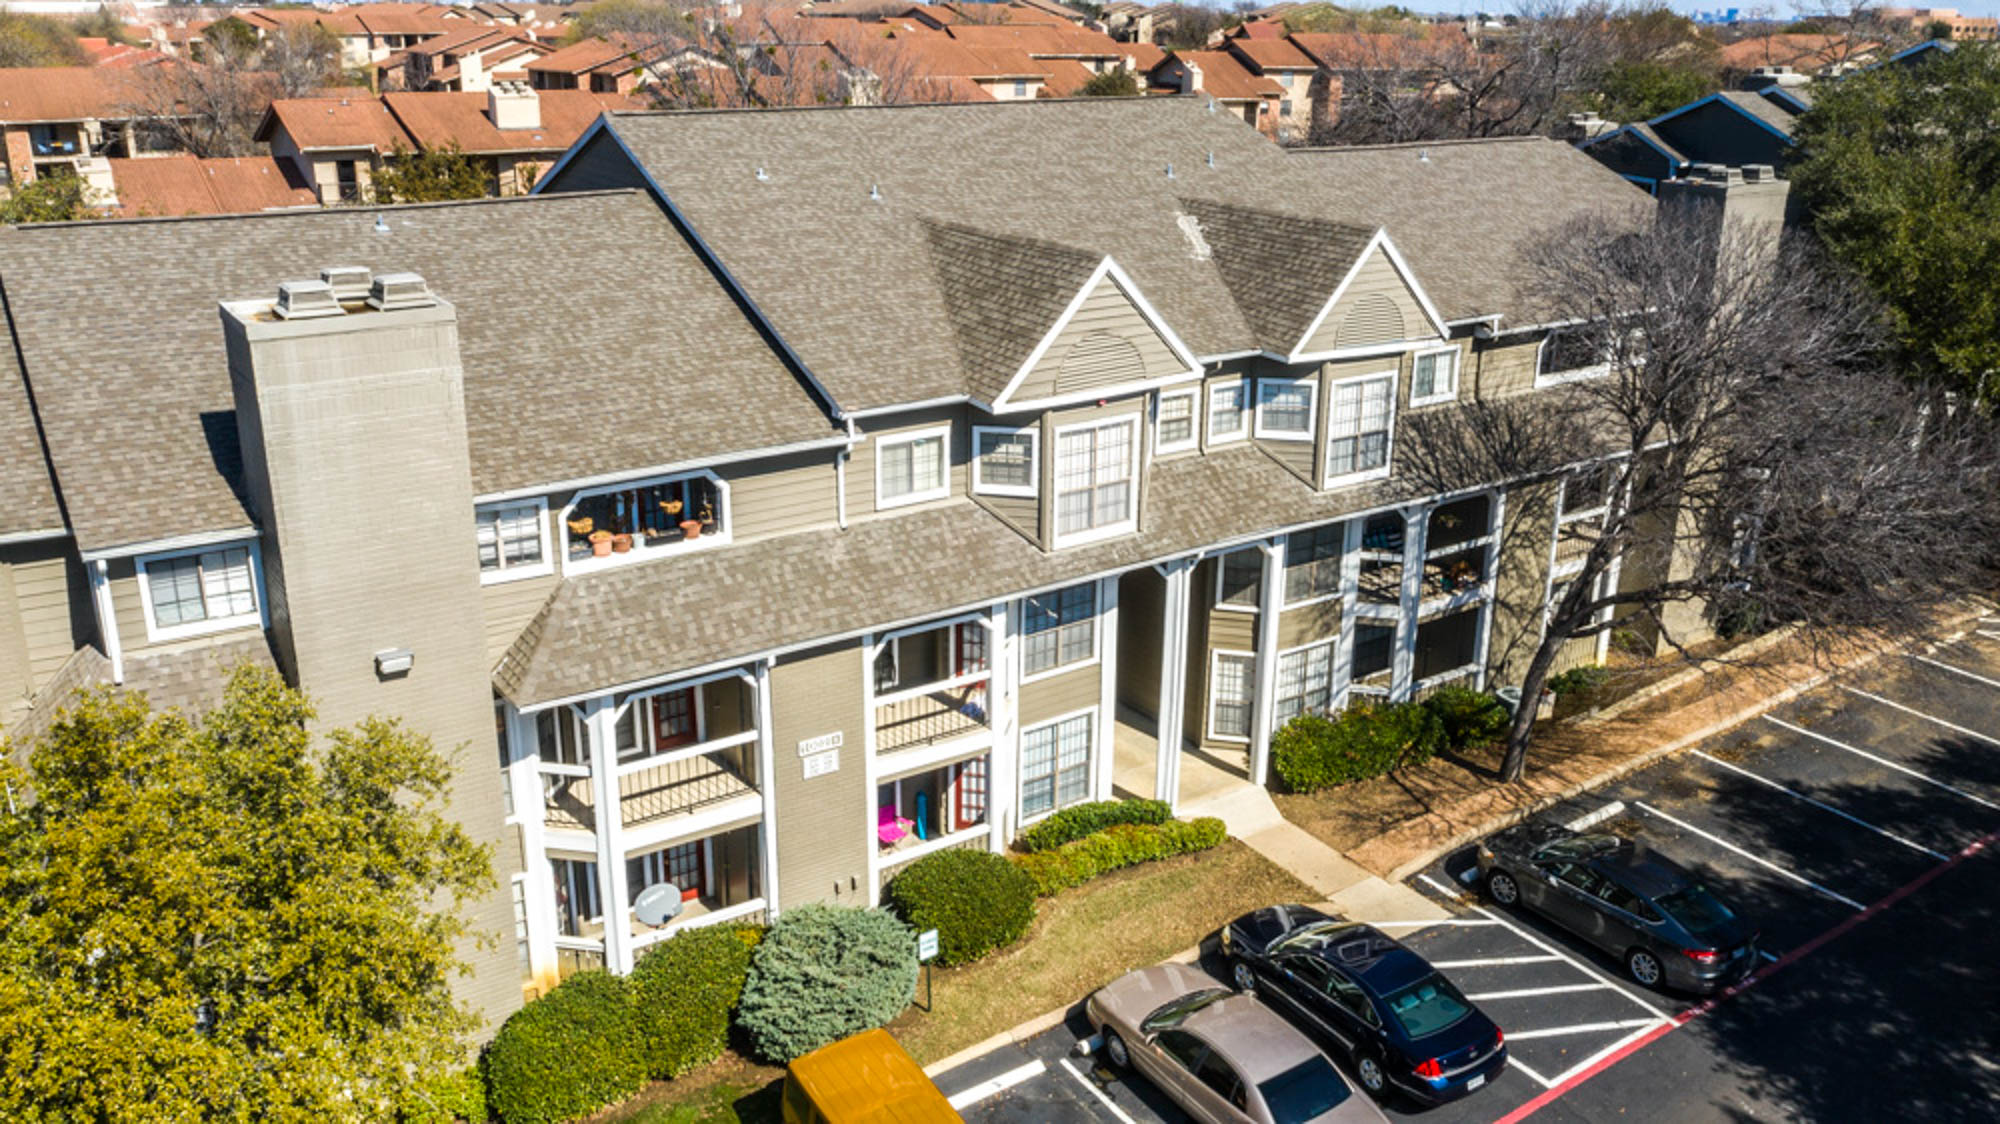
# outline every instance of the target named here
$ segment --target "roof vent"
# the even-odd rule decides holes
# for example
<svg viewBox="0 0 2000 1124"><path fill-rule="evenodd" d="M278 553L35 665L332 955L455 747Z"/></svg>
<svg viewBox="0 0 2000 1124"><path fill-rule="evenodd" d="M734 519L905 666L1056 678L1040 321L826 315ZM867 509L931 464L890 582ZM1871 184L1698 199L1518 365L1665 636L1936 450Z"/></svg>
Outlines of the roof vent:
<svg viewBox="0 0 2000 1124"><path fill-rule="evenodd" d="M370 268L362 266L332 266L321 269L320 280L329 286L336 300L343 303L365 300L370 293L372 280Z"/></svg>
<svg viewBox="0 0 2000 1124"><path fill-rule="evenodd" d="M1165 174L1167 179L1174 179L1176 176L1173 163L1169 162L1165 168Z"/></svg>
<svg viewBox="0 0 2000 1124"><path fill-rule="evenodd" d="M401 272L384 274L374 277L367 303L376 310L389 311L433 306L436 301L423 278L415 273Z"/></svg>
<svg viewBox="0 0 2000 1124"><path fill-rule="evenodd" d="M764 167L760 165L755 169L755 179L760 182L768 182L770 178L767 173Z"/></svg>
<svg viewBox="0 0 2000 1124"><path fill-rule="evenodd" d="M375 216L373 222L373 230L377 233L390 233L390 228L383 216L378 213Z"/></svg>
<svg viewBox="0 0 2000 1124"><path fill-rule="evenodd" d="M308 319L343 315L344 311L329 284L325 281L308 280L281 283L273 313L282 319Z"/></svg>
<svg viewBox="0 0 2000 1124"><path fill-rule="evenodd" d="M879 185L871 184L869 196L870 200L878 202L882 201L882 196L879 190Z"/></svg>
<svg viewBox="0 0 2000 1124"><path fill-rule="evenodd" d="M1212 150L1208 150L1206 156L1206 166L1212 169L1215 167L1215 158Z"/></svg>

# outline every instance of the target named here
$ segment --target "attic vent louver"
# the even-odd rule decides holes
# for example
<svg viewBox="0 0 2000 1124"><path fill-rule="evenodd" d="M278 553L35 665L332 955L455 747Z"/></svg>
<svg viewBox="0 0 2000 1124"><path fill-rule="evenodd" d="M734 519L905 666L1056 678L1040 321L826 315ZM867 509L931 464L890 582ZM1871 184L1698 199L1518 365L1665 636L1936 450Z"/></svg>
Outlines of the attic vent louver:
<svg viewBox="0 0 2000 1124"><path fill-rule="evenodd" d="M434 306L436 301L423 278L416 273L402 272L375 276L367 304L378 310L387 311Z"/></svg>
<svg viewBox="0 0 2000 1124"><path fill-rule="evenodd" d="M361 266L332 266L321 269L320 280L329 285L336 300L344 303L365 300L370 293L372 278L370 268Z"/></svg>
<svg viewBox="0 0 2000 1124"><path fill-rule="evenodd" d="M324 281L309 280L280 283L277 301L273 307L273 313L282 319L309 319L343 315L344 311L330 286Z"/></svg>

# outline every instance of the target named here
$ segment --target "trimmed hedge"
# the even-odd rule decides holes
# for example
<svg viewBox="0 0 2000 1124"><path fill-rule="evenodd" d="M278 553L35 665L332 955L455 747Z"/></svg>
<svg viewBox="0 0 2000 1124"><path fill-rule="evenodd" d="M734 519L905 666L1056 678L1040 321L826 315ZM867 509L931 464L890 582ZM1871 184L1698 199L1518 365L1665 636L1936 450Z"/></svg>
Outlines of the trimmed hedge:
<svg viewBox="0 0 2000 1124"><path fill-rule="evenodd" d="M1446 744L1455 750L1485 746L1506 738L1511 724L1506 708L1495 696L1458 684L1448 684L1423 700L1423 705L1438 717L1442 725Z"/></svg>
<svg viewBox="0 0 2000 1124"><path fill-rule="evenodd" d="M735 930L707 927L685 930L643 951L627 981L636 1011L646 1072L657 1080L677 1077L720 1057L726 1047L730 1023L747 978L752 946Z"/></svg>
<svg viewBox="0 0 2000 1124"><path fill-rule="evenodd" d="M885 889L885 904L915 930L937 929L939 948L937 963L947 966L968 963L1020 939L1035 916L1036 887L1027 874L1004 857L988 851L952 849L923 857L895 875Z"/></svg>
<svg viewBox="0 0 2000 1124"><path fill-rule="evenodd" d="M1145 798L1085 803L1054 812L1024 832L1020 838L1020 847L1030 853L1050 850L1119 824L1163 824L1173 819L1170 805L1160 801Z"/></svg>
<svg viewBox="0 0 2000 1124"><path fill-rule="evenodd" d="M1048 896L1114 870L1175 855L1210 849L1220 845L1227 835L1223 821L1212 816L1189 821L1170 821L1160 824L1118 824L1054 850L1015 856L1010 860L1028 875L1038 896Z"/></svg>
<svg viewBox="0 0 2000 1124"><path fill-rule="evenodd" d="M490 1107L505 1124L553 1124L581 1117L629 1096L644 1086L647 1074L635 1004L624 980L601 971L575 973L550 992L513 1014L486 1049L485 1063Z"/></svg>
<svg viewBox="0 0 2000 1124"><path fill-rule="evenodd" d="M737 1018L757 1056L776 1065L849 1035L884 1025L913 1000L918 964L915 936L900 920L885 911L807 903L784 912L753 951Z"/></svg>
<svg viewBox="0 0 2000 1124"><path fill-rule="evenodd" d="M1333 718L1305 713L1291 719L1273 738L1273 766L1292 791L1303 793L1377 776L1399 767L1424 762L1445 744L1445 726L1434 711L1420 703L1370 704L1360 702Z"/></svg>

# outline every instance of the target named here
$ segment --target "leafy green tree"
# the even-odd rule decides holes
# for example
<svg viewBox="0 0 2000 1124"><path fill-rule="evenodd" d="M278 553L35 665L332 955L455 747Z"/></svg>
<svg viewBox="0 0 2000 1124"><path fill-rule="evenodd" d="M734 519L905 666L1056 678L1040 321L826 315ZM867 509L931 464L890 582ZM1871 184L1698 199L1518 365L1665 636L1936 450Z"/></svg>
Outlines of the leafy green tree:
<svg viewBox="0 0 2000 1124"><path fill-rule="evenodd" d="M312 704L269 670L245 667L232 674L220 706L198 721L152 711L142 695L107 691L86 697L30 749L25 773L8 761L10 803L0 810L0 1072L0 1118L22 1121L391 1119L404 1099L463 1066L461 1038L474 1023L449 995L449 979L464 968L453 949L467 934L457 904L490 884L490 856L438 812L453 771L427 740L383 719L311 736Z"/></svg>
<svg viewBox="0 0 2000 1124"><path fill-rule="evenodd" d="M455 145L412 153L400 144L373 177L374 200L379 203L431 202L483 198L490 195L490 178L484 166L476 159L464 153Z"/></svg>
<svg viewBox="0 0 2000 1124"><path fill-rule="evenodd" d="M76 34L65 24L50 17L0 10L0 67L10 68L79 65L86 65L89 61L76 40Z"/></svg>
<svg viewBox="0 0 2000 1124"><path fill-rule="evenodd" d="M1626 59L1607 66L1598 83L1603 105L1601 112L1609 119L1620 122L1645 120L1714 92L1719 86L1712 73L1658 61Z"/></svg>
<svg viewBox="0 0 2000 1124"><path fill-rule="evenodd" d="M1078 96L1099 97L1125 97L1138 96L1141 92L1138 80L1131 71L1120 67L1094 74L1078 91Z"/></svg>
<svg viewBox="0 0 2000 1124"><path fill-rule="evenodd" d="M1797 158L1788 168L1795 195L1807 211L1813 228L1835 256L1857 271L1889 306L1896 336L1917 369L1991 405L2000 389L1991 375L2000 364L2000 288L1991 283L2000 267L2000 105L2000 54L1961 49L1917 66L1883 66L1819 88L1814 108L1797 121Z"/></svg>
<svg viewBox="0 0 2000 1124"><path fill-rule="evenodd" d="M87 218L92 214L88 184L77 175L43 174L29 183L15 187L5 200L0 200L0 223L8 224L71 221Z"/></svg>
<svg viewBox="0 0 2000 1124"><path fill-rule="evenodd" d="M1927 40L1951 40L1953 36L1952 25L1947 21L1940 19L1931 21L1925 25L1924 35Z"/></svg>

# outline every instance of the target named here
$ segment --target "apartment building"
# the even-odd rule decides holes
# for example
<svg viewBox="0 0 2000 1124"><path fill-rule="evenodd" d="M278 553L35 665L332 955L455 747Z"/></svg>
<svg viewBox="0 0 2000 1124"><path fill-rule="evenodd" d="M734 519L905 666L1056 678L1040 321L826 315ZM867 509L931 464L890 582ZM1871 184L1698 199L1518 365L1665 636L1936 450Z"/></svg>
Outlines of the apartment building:
<svg viewBox="0 0 2000 1124"><path fill-rule="evenodd" d="M496 1019L579 966L627 969L646 947L687 926L764 917L803 902L877 903L883 883L917 857L949 847L996 849L1055 808L1124 791L1177 802L1194 769L1263 784L1271 732L1295 713L1505 679L1538 634L1541 614L1502 611L1494 591L1559 589L1567 542L1602 499L1587 471L1559 483L1473 480L1441 493L1408 480L1407 419L1482 395L1540 394L1593 368L1538 319L1517 284L1538 234L1585 211L1646 222L1650 199L1570 146L1535 139L1290 154L1197 98L605 116L526 199L18 229L0 237L11 342L0 412L0 714L16 738L46 727L75 688L114 681L190 707L212 700L233 662L271 663L315 696L325 725L391 712L458 754L453 813L495 851L499 890L472 917L498 945L474 950L464 997ZM552 247L566 274L554 303L526 301L523 246ZM667 883L681 911L659 928L636 920L634 898ZM1525 526L1532 548L1503 553L1501 531ZM75 333L79 306L108 330Z"/></svg>

